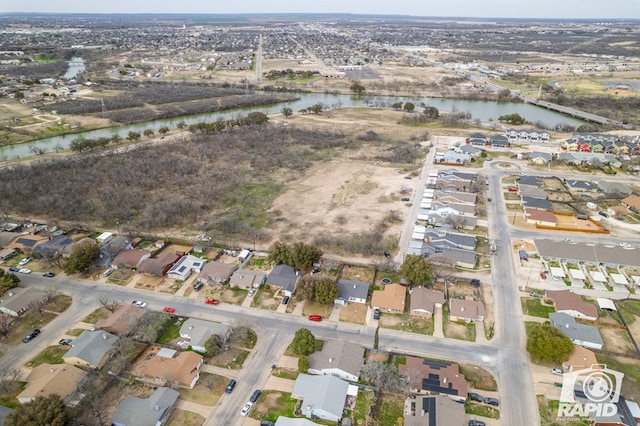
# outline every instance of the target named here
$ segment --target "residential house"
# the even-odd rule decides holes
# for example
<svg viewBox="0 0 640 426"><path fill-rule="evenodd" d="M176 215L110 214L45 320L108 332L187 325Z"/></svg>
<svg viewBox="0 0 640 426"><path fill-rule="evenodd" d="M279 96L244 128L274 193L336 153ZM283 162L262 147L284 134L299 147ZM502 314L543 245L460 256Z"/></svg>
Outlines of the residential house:
<svg viewBox="0 0 640 426"><path fill-rule="evenodd" d="M179 254L168 252L162 253L156 257L144 259L139 265L137 269L138 272L158 277L166 275L171 268L180 258Z"/></svg>
<svg viewBox="0 0 640 426"><path fill-rule="evenodd" d="M466 163L470 161L470 155L466 153L458 152L453 150L449 150L442 153L437 153L434 159L434 163L460 164Z"/></svg>
<svg viewBox="0 0 640 426"><path fill-rule="evenodd" d="M259 288L265 283L266 279L266 275L263 271L246 269L239 269L234 271L230 278L229 283L230 287L236 287L249 289L254 288Z"/></svg>
<svg viewBox="0 0 640 426"><path fill-rule="evenodd" d="M111 263L111 267L118 269L126 268L133 269L137 269L140 264L145 260L151 257L151 253L147 251L143 250L131 249L126 249L128 250L123 250L118 253Z"/></svg>
<svg viewBox="0 0 640 426"><path fill-rule="evenodd" d="M523 197L543 199L547 199L548 195L544 190L536 186L524 185L519 185L519 191L522 196Z"/></svg>
<svg viewBox="0 0 640 426"><path fill-rule="evenodd" d="M295 289L298 278L298 274L291 266L282 264L280 265L276 265L268 275L266 281L269 286L280 289L284 294L286 296L291 296Z"/></svg>
<svg viewBox="0 0 640 426"><path fill-rule="evenodd" d="M152 346L145 351L144 355L137 364L134 369L134 374L138 376L149 380L155 385L159 385L163 386L167 385L176 386L192 389L198 381L200 369L203 363L203 358L200 354L190 351L178 351L171 349L158 346Z"/></svg>
<svg viewBox="0 0 640 426"><path fill-rule="evenodd" d="M308 370L309 374L324 375L331 375L347 381L358 382L360 371L364 364L364 348L360 345L342 340L327 340L323 345L322 350L315 352L308 357L310 366Z"/></svg>
<svg viewBox="0 0 640 426"><path fill-rule="evenodd" d="M552 158L552 153L534 151L529 154L529 161L534 164L541 165L545 165L551 162Z"/></svg>
<svg viewBox="0 0 640 426"><path fill-rule="evenodd" d="M106 267L110 266L116 256L123 250L127 250L131 249L138 244L132 244L137 240L141 240L140 238L136 238L130 242L123 236L116 236L100 248L99 256L93 262L98 266Z"/></svg>
<svg viewBox="0 0 640 426"><path fill-rule="evenodd" d="M590 181L570 179L564 179L565 184L570 191L579 192L598 192L598 186Z"/></svg>
<svg viewBox="0 0 640 426"><path fill-rule="evenodd" d="M531 209L551 211L552 210L552 206L551 202L545 199L541 198L536 198L523 196L522 199L524 205L526 209Z"/></svg>
<svg viewBox="0 0 640 426"><path fill-rule="evenodd" d="M407 356L405 364L398 365L398 374L409 378L409 386L412 391L419 394L441 394L446 395L456 401L466 401L469 385L464 375L460 373L458 364L442 361L428 359L424 359L412 356Z"/></svg>
<svg viewBox="0 0 640 426"><path fill-rule="evenodd" d="M557 226L558 218L551 212L546 210L542 210L530 208L525 208L525 213L524 215L527 221L527 223L540 225L544 226L553 227Z"/></svg>
<svg viewBox="0 0 640 426"><path fill-rule="evenodd" d="M217 261L213 261L207 263L203 268L199 278L203 283L214 286L220 286L228 282L234 272L238 269L238 265L234 263L234 264L225 263Z"/></svg>
<svg viewBox="0 0 640 426"><path fill-rule="evenodd" d="M180 337L184 339L189 339L192 349L202 353L206 352L205 347L205 343L212 335L216 334L226 339L231 332L231 328L227 325L192 318L188 318L183 324L180 329Z"/></svg>
<svg viewBox="0 0 640 426"><path fill-rule="evenodd" d="M509 142L508 138L503 135L495 135L490 138L490 144L492 148L497 148L504 149L509 147Z"/></svg>
<svg viewBox="0 0 640 426"><path fill-rule="evenodd" d="M436 246L441 243L456 247L461 249L474 250L477 243L477 239L475 235L463 234L440 229L436 230L430 230L425 233L425 241Z"/></svg>
<svg viewBox="0 0 640 426"><path fill-rule="evenodd" d="M14 317L18 317L28 311L34 302L39 302L44 300L48 297L45 291L34 287L16 287L6 291L0 298L0 312Z"/></svg>
<svg viewBox="0 0 640 426"><path fill-rule="evenodd" d="M415 398L406 398L404 405L404 426L461 426L466 424L466 417L464 405L454 401L450 398L442 395L434 395L432 396L419 396Z"/></svg>
<svg viewBox="0 0 640 426"><path fill-rule="evenodd" d="M464 299L458 299L454 298L449 300L449 319L452 321L463 321L468 322L483 321L485 314L485 308L482 302L478 301Z"/></svg>
<svg viewBox="0 0 640 426"><path fill-rule="evenodd" d="M483 149L476 147L478 146L466 145L461 145L463 146L456 147L454 148L454 152L467 155L471 158L479 158L484 151Z"/></svg>
<svg viewBox="0 0 640 426"><path fill-rule="evenodd" d="M3 261L9 258L18 252L16 251L18 250L11 248L0 249L0 260Z"/></svg>
<svg viewBox="0 0 640 426"><path fill-rule="evenodd" d="M21 235L15 232L9 232L5 230L1 230L3 231L0 231L0 247L6 247L10 245L17 237L21 236ZM4 224L0 223L0 229L4 229Z"/></svg>
<svg viewBox="0 0 640 426"><path fill-rule="evenodd" d="M430 317L434 313L436 308L442 308L445 302L445 297L443 292L428 289L424 287L414 287L410 292L410 314L413 315Z"/></svg>
<svg viewBox="0 0 640 426"><path fill-rule="evenodd" d="M433 194L432 200L434 200L444 204L447 203L470 205L475 205L477 201L477 194L466 192L459 192L435 190Z"/></svg>
<svg viewBox="0 0 640 426"><path fill-rule="evenodd" d="M338 288L338 298L336 299L336 303L346 304L348 302L365 304L367 300L370 284L363 282L354 280L340 279L337 284Z"/></svg>
<svg viewBox="0 0 640 426"><path fill-rule="evenodd" d="M549 314L549 318L551 325L559 330L575 344L591 349L602 349L604 343L597 327L595 326L577 323L574 317L562 312L554 312Z"/></svg>
<svg viewBox="0 0 640 426"><path fill-rule="evenodd" d="M474 146L480 147L484 147L487 143L487 139L486 134L474 132L476 133L471 133L468 137L466 141L470 144Z"/></svg>
<svg viewBox="0 0 640 426"><path fill-rule="evenodd" d="M569 358L562 364L564 370L569 372L574 371L582 370L588 368L590 368L594 365L598 364L596 356L594 352L584 347L578 345L574 345L573 351L569 354Z"/></svg>
<svg viewBox="0 0 640 426"><path fill-rule="evenodd" d="M126 304L120 306L105 319L98 320L94 325L94 330L103 330L116 335L123 335L129 332L132 328L143 315L145 310L131 304Z"/></svg>
<svg viewBox="0 0 640 426"><path fill-rule="evenodd" d="M633 270L640 271L640 256L637 249L622 248L618 245L598 244L579 244L549 239L536 239L535 244L538 252L545 261L550 261L565 262L571 264L582 263L596 266L601 264L606 267L617 268L622 267Z"/></svg>
<svg viewBox="0 0 640 426"><path fill-rule="evenodd" d="M52 258L57 255L70 254L71 252L71 247L74 242L72 239L65 235L59 235L50 239L39 244L33 249L33 253L37 254L45 258Z"/></svg>
<svg viewBox="0 0 640 426"><path fill-rule="evenodd" d="M275 426L316 426L318 424L304 418L290 418L282 416L279 416L275 423Z"/></svg>
<svg viewBox="0 0 640 426"><path fill-rule="evenodd" d="M318 376L303 374L299 374L295 382L291 395L292 398L302 400L301 409L303 415L308 418L318 418L335 422L340 421L344 408L348 392L349 384L345 381L333 376L327 375Z"/></svg>
<svg viewBox="0 0 640 426"><path fill-rule="evenodd" d="M52 364L43 363L35 367L29 374L27 378L27 384L23 391L16 397L21 404L29 403L39 396L47 397L53 394L60 396L65 402L71 403L79 395L74 395L79 383L86 377L87 373L81 369L71 365L61 364L52 365Z"/></svg>
<svg viewBox="0 0 640 426"><path fill-rule="evenodd" d="M471 268L475 267L477 260L477 254L475 251L457 247L456 245L449 241L438 241L436 242L423 244L421 256L429 259L432 263L450 265L458 265L458 266Z"/></svg>
<svg viewBox="0 0 640 426"><path fill-rule="evenodd" d="M597 307L590 303L583 300L582 296L572 292L571 290L562 290L554 291L548 290L546 293L546 297L550 298L553 302L556 312L562 312L575 318L579 318L594 321L598 318L598 311Z"/></svg>
<svg viewBox="0 0 640 426"><path fill-rule="evenodd" d="M472 173L462 172L456 169L450 169L444 170L438 172L438 180L450 181L471 182L477 179L477 174Z"/></svg>
<svg viewBox="0 0 640 426"><path fill-rule="evenodd" d="M37 235L21 235L11 242L8 246L8 248L16 249L28 254L32 253L36 246L41 243L48 241L48 237Z"/></svg>
<svg viewBox="0 0 640 426"><path fill-rule="evenodd" d="M387 312L400 313L404 313L406 294L407 288L399 284L394 283L383 286L385 287L381 290L374 290L371 300L371 306Z"/></svg>
<svg viewBox="0 0 640 426"><path fill-rule="evenodd" d="M176 280L183 281L189 277L191 273L200 273L205 265L206 264L206 260L190 255L185 255L178 260L170 269L167 273L168 277Z"/></svg>
<svg viewBox="0 0 640 426"><path fill-rule="evenodd" d="M128 397L122 402L118 406L113 416L112 421L112 426L161 426L167 423L173 411L179 396L179 392L167 387L160 387L148 398Z"/></svg>
<svg viewBox="0 0 640 426"><path fill-rule="evenodd" d="M81 366L97 369L103 367L107 360L110 352L118 337L105 331L84 331L74 340L73 345L63 356L64 363Z"/></svg>
<svg viewBox="0 0 640 426"><path fill-rule="evenodd" d="M621 200L621 204L626 207L630 210L636 213L640 213L640 196L636 195L631 195L627 197L626 197Z"/></svg>

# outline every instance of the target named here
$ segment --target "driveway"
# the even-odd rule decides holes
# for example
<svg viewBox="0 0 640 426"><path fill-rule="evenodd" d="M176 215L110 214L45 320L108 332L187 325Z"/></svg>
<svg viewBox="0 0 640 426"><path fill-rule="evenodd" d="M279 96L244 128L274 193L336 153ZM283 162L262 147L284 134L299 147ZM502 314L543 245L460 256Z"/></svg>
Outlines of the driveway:
<svg viewBox="0 0 640 426"><path fill-rule="evenodd" d="M443 325L442 308L438 308L436 307L434 311L433 317L434 319L434 331L433 336L436 337L444 338L443 327Z"/></svg>

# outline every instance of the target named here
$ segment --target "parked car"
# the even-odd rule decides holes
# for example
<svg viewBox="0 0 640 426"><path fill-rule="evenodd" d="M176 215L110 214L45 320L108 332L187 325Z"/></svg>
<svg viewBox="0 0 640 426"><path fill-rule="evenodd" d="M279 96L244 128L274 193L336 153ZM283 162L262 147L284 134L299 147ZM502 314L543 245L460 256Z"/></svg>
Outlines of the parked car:
<svg viewBox="0 0 640 426"><path fill-rule="evenodd" d="M233 390L236 384L237 383L235 379L231 379L225 389L225 393L230 394Z"/></svg>
<svg viewBox="0 0 640 426"><path fill-rule="evenodd" d="M406 202L410 201L410 198L406 197L404 197L400 199L402 200L400 201Z"/></svg>
<svg viewBox="0 0 640 426"><path fill-rule="evenodd" d="M72 341L72 339L61 339L59 342L60 345L69 346L71 345Z"/></svg>
<svg viewBox="0 0 640 426"><path fill-rule="evenodd" d="M375 320L379 320L380 316L380 311L377 307L375 310L374 308L373 319Z"/></svg>
<svg viewBox="0 0 640 426"><path fill-rule="evenodd" d="M484 397L477 393L470 392L469 394L468 392L468 398L473 401L480 402L485 402L485 401Z"/></svg>
<svg viewBox="0 0 640 426"><path fill-rule="evenodd" d="M552 368L551 371L552 374L562 376L564 375L564 372L560 369L556 368Z"/></svg>
<svg viewBox="0 0 640 426"><path fill-rule="evenodd" d="M199 291L203 288L204 284L201 282L199 281L194 284L194 291Z"/></svg>
<svg viewBox="0 0 640 426"><path fill-rule="evenodd" d="M43 277L54 277L55 275L54 273L50 272L45 272L41 275L43 275Z"/></svg>
<svg viewBox="0 0 640 426"><path fill-rule="evenodd" d="M290 297L289 296L285 296L282 301L282 304L285 305L289 302Z"/></svg>
<svg viewBox="0 0 640 426"><path fill-rule="evenodd" d="M529 294L531 297L538 298L542 298L543 296L543 295L537 292L532 292Z"/></svg>
<svg viewBox="0 0 640 426"><path fill-rule="evenodd" d="M114 269L112 268L108 268L110 269L105 270L102 275L105 277L111 276L110 275L113 273Z"/></svg>
<svg viewBox="0 0 640 426"><path fill-rule="evenodd" d="M19 272L21 268L17 267L9 267L9 271L12 272Z"/></svg>
<svg viewBox="0 0 640 426"><path fill-rule="evenodd" d="M260 422L260 426L275 426L275 423L271 421L267 420L261 420Z"/></svg>
<svg viewBox="0 0 640 426"><path fill-rule="evenodd" d="M214 305L218 305L219 303L219 301L213 298L209 298L205 299L205 304Z"/></svg>
<svg viewBox="0 0 640 426"><path fill-rule="evenodd" d="M322 319L323 318L319 315L310 315L309 318L309 320L317 322L320 322Z"/></svg>
<svg viewBox="0 0 640 426"><path fill-rule="evenodd" d="M18 272L24 274L30 274L32 271L29 269L23 268L18 271Z"/></svg>
<svg viewBox="0 0 640 426"><path fill-rule="evenodd" d="M599 215L600 215L605 218L609 218L610 216L607 212L601 211L600 210Z"/></svg>
<svg viewBox="0 0 640 426"><path fill-rule="evenodd" d="M23 258L18 264L18 266L23 266L29 263L32 259L31 257L25 257L27 258Z"/></svg>
<svg viewBox="0 0 640 426"><path fill-rule="evenodd" d="M147 303L142 301L138 301L136 300L131 303L136 306L141 308L145 308L147 305Z"/></svg>
<svg viewBox="0 0 640 426"><path fill-rule="evenodd" d="M25 336L22 341L25 343L27 343L40 334L40 330L39 329L35 329Z"/></svg>
<svg viewBox="0 0 640 426"><path fill-rule="evenodd" d="M163 312L170 313L175 313L176 309L172 307L164 307L163 310Z"/></svg>
<svg viewBox="0 0 640 426"><path fill-rule="evenodd" d="M541 272L540 275L541 279L542 279L546 280L547 278L547 276L545 272Z"/></svg>
<svg viewBox="0 0 640 426"><path fill-rule="evenodd" d="M469 420L468 425L469 426L486 426L484 422L476 420Z"/></svg>
<svg viewBox="0 0 640 426"><path fill-rule="evenodd" d="M495 398L490 397L486 397L484 402L489 405L496 406L496 407L499 406L499 400Z"/></svg>
<svg viewBox="0 0 640 426"><path fill-rule="evenodd" d="M471 279L470 284L473 287L480 287L480 280L478 279Z"/></svg>
<svg viewBox="0 0 640 426"><path fill-rule="evenodd" d="M255 293L255 289L251 289L248 293L249 298L250 297L254 295Z"/></svg>
<svg viewBox="0 0 640 426"><path fill-rule="evenodd" d="M255 390L251 396L249 400L251 403L255 403L261 394L261 390Z"/></svg>
<svg viewBox="0 0 640 426"><path fill-rule="evenodd" d="M492 200L491 196L490 198L489 196L487 199L488 202L491 202Z"/></svg>
<svg viewBox="0 0 640 426"><path fill-rule="evenodd" d="M252 407L253 403L249 402L247 402L242 409L240 413L241 416L247 416Z"/></svg>

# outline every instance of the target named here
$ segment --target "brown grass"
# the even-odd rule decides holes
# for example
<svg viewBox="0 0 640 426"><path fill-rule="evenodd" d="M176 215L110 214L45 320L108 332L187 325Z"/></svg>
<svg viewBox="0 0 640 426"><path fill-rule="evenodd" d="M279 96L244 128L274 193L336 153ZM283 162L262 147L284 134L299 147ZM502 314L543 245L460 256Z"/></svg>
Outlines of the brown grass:
<svg viewBox="0 0 640 426"><path fill-rule="evenodd" d="M173 413L168 422L166 426L199 426L204 424L206 419L200 415L189 411L184 411L177 408Z"/></svg>
<svg viewBox="0 0 640 426"><path fill-rule="evenodd" d="M339 321L361 324L364 324L366 319L366 314L368 309L367 305L359 303L350 303L340 309Z"/></svg>
<svg viewBox="0 0 640 426"><path fill-rule="evenodd" d="M342 279L352 280L364 282L368 283L372 283L375 275L375 270L371 268L366 267L345 265L342 271Z"/></svg>

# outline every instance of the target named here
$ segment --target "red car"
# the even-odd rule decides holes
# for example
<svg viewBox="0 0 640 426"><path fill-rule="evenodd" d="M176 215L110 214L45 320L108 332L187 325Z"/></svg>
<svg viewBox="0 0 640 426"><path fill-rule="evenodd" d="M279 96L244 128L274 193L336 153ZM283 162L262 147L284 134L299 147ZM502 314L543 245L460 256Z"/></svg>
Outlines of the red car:
<svg viewBox="0 0 640 426"><path fill-rule="evenodd" d="M310 315L309 318L309 320L313 321L320 322L322 318L320 315Z"/></svg>
<svg viewBox="0 0 640 426"><path fill-rule="evenodd" d="M175 308L171 307L164 307L163 310L163 312L170 313L175 313Z"/></svg>
<svg viewBox="0 0 640 426"><path fill-rule="evenodd" d="M541 278L546 280L547 278L547 277L546 273L542 272L541 271L540 276Z"/></svg>
<svg viewBox="0 0 640 426"><path fill-rule="evenodd" d="M204 299L206 304L214 305L218 305L219 303L219 301L215 299L211 298Z"/></svg>

